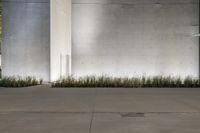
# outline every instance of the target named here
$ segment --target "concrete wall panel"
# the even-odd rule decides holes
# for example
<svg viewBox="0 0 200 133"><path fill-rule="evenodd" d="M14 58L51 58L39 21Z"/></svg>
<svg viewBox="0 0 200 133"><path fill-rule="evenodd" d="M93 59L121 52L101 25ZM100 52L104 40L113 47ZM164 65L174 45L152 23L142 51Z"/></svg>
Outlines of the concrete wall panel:
<svg viewBox="0 0 200 133"><path fill-rule="evenodd" d="M44 80L49 80L50 68L50 27L50 5L49 0L3 0L3 34L2 57L2 71L3 76L34 76L38 78L44 78Z"/></svg>
<svg viewBox="0 0 200 133"><path fill-rule="evenodd" d="M198 33L199 16L198 9L199 11L198 0L120 0L74 0L72 10L73 16L72 23L73 21L72 32L72 55L73 53L72 62L72 73L76 75L106 74L116 76L156 75L171 75L184 77L188 75L197 77L199 73L199 50L198 37L193 37L194 33Z"/></svg>

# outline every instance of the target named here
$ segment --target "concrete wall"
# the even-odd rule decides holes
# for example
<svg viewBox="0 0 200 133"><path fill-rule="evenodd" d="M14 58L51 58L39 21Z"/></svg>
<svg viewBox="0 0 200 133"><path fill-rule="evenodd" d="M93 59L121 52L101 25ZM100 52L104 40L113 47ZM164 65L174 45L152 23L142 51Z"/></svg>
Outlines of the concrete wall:
<svg viewBox="0 0 200 133"><path fill-rule="evenodd" d="M3 0L3 33L2 60L2 64L3 76L34 76L38 78L42 78L46 81L52 81L56 80L62 76L70 75L71 69L71 0Z"/></svg>
<svg viewBox="0 0 200 133"><path fill-rule="evenodd" d="M52 81L56 80L62 76L66 76L70 74L71 72L71 0L51 0L51 79Z"/></svg>
<svg viewBox="0 0 200 133"><path fill-rule="evenodd" d="M199 9L198 0L74 0L72 8L73 20L72 33L72 73L76 75L106 74L110 75L119 76L153 75L165 75L184 76L189 75L197 77L199 73L199 48L198 37L193 37L194 33L198 33L199 17Z"/></svg>
<svg viewBox="0 0 200 133"><path fill-rule="evenodd" d="M197 77L199 73L199 52L198 37L191 36L198 33L199 17L198 9L199 11L198 0L73 0L72 17L72 73L76 75L107 74L115 76L158 75L178 75L183 76L190 75ZM70 74L71 70L71 7L70 0L3 0L3 35L2 58L3 76L12 76L16 75L25 76L34 76L48 80L55 80L64 75Z"/></svg>
<svg viewBox="0 0 200 133"><path fill-rule="evenodd" d="M3 34L2 57L2 71L3 76L35 76L38 78L42 78L45 80L49 80L50 74L50 33L50 4L49 0L3 0Z"/></svg>

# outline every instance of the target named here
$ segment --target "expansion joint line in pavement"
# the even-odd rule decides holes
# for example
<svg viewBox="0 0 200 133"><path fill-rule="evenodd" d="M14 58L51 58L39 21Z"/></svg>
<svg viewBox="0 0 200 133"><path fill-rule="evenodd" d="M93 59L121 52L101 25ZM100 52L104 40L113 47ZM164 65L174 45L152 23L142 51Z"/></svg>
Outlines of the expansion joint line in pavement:
<svg viewBox="0 0 200 133"><path fill-rule="evenodd" d="M89 130L89 133L91 133L92 129L93 120L94 120L95 109L96 97L97 93L97 89L94 90L94 95L93 104L91 118Z"/></svg>
<svg viewBox="0 0 200 133"><path fill-rule="evenodd" d="M77 112L61 111L25 111L21 110L23 111L0 111L0 114L15 113L19 113L34 114L45 114L43 113L48 114L90 114L94 116L96 114L131 114L131 113L135 114L133 113L138 114L142 113L145 114L200 114L200 112L194 111L196 112L191 111L193 112L188 111L190 112L105 112L107 111L103 112L96 111L88 112Z"/></svg>
<svg viewBox="0 0 200 133"><path fill-rule="evenodd" d="M94 112L92 112L90 124L89 131L89 133L91 133L92 129L92 127L94 116Z"/></svg>

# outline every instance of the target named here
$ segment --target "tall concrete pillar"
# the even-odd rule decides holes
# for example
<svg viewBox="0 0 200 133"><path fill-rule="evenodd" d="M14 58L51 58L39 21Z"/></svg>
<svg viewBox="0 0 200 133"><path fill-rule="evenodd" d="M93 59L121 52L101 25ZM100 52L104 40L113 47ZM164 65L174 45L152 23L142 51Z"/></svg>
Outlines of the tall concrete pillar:
<svg viewBox="0 0 200 133"><path fill-rule="evenodd" d="M71 0L3 0L3 34L2 57L2 74L5 78L5 76L34 76L38 78L42 78L46 81L52 81L58 79L60 76L70 74L71 50L71 39L70 30L71 25L70 21L71 7Z"/></svg>
<svg viewBox="0 0 200 133"><path fill-rule="evenodd" d="M51 31L51 39L50 60L50 72L51 76L50 76L52 81L56 80L61 76L66 76L70 74L71 74L71 0L51 0L51 27L50 25Z"/></svg>

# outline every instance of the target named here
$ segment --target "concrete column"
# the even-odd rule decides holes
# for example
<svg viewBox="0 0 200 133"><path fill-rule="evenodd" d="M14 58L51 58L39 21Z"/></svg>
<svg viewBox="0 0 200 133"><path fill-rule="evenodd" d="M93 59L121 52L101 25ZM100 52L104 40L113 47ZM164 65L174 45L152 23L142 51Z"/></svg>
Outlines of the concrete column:
<svg viewBox="0 0 200 133"><path fill-rule="evenodd" d="M71 74L71 0L51 0L51 56L50 54L51 60L50 58L51 64L51 80L53 81L61 77Z"/></svg>

